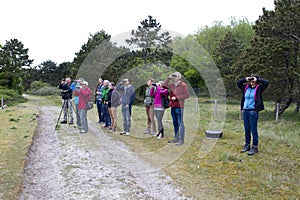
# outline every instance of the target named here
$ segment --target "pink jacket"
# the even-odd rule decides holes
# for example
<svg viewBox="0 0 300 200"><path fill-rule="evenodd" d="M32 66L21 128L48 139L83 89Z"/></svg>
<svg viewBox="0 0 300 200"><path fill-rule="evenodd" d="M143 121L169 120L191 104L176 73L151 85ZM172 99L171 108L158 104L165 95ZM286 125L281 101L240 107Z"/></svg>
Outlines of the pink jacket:
<svg viewBox="0 0 300 200"><path fill-rule="evenodd" d="M152 87L150 91L150 96L153 96L154 98L154 102L153 104L155 108L163 108L162 103L162 96L167 96L168 94L168 90L164 88L162 88L158 86L156 87Z"/></svg>
<svg viewBox="0 0 300 200"><path fill-rule="evenodd" d="M86 105L88 101L89 103L91 95L91 91L89 87L84 88L86 89L81 88L80 91L81 92L76 91L75 89L74 94L74 95L79 97L78 109L80 110L85 109L86 109Z"/></svg>

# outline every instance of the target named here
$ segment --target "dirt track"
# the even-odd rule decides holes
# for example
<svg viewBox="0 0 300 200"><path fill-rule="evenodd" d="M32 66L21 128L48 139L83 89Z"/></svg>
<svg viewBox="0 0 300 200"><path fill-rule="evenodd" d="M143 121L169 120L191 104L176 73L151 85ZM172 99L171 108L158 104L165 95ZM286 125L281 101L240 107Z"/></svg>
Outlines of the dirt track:
<svg viewBox="0 0 300 200"><path fill-rule="evenodd" d="M56 120L59 113L59 107L41 106L39 114L39 122L34 137L33 142L29 150L26 166L24 173L23 190L20 199L111 199L187 199L181 192L180 188L176 188L173 184L173 180L161 171L142 161L128 150L124 144L114 140L104 133L98 125L89 122L89 133L80 135L78 129L72 126L62 125L59 131L55 131Z"/></svg>

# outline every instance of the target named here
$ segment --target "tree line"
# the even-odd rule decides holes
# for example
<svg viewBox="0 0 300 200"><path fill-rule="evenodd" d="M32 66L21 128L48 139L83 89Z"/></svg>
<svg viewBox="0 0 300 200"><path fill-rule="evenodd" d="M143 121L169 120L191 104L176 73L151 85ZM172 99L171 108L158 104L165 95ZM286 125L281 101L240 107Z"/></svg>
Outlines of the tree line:
<svg viewBox="0 0 300 200"><path fill-rule="evenodd" d="M237 80L252 73L258 74L271 82L269 89L265 93L265 98L280 104L279 113L281 114L294 103L296 107L295 111L299 113L300 99L300 72L299 61L300 23L300 1L294 0L274 0L275 9L270 11L263 9L263 13L254 24L249 23L247 19L239 20L232 18L230 25L225 25L221 22L216 21L210 26L201 27L195 34L182 38L171 38L169 31L162 32L161 24L151 16L141 21L136 30L132 30L131 37L125 41L132 48L124 47L119 47L111 41L111 36L103 30L89 36L88 40L75 55L73 62L65 62L58 64L50 60L43 62L37 66L31 66L33 61L28 55L28 51L21 42L16 39L11 39L0 47L0 86L16 90L21 94L29 87L31 82L38 80L48 83L55 87L60 79L66 76L77 77L81 66L85 64L85 60L90 56L91 63L100 62L99 70L104 69L105 79L116 81L124 74L137 66L150 66L146 69L139 68L139 76L146 78L154 73L156 77L163 78L168 72L168 67L181 72L193 88L200 88L204 93L207 89L205 81L193 65L179 55L174 54L169 44L173 42L187 42L191 39L195 40L208 52L218 69L225 85L227 97L236 97L240 95L235 85ZM97 58L92 58L91 53L100 45L105 46L108 52L97 54ZM115 60L107 62L112 53L119 55ZM141 87L137 92L140 96L144 95Z"/></svg>

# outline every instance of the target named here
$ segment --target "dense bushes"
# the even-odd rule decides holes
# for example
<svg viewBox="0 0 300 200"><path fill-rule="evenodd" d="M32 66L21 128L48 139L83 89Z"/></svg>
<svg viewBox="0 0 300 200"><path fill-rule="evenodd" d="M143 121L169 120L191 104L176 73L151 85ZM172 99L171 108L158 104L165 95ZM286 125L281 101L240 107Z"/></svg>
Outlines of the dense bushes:
<svg viewBox="0 0 300 200"><path fill-rule="evenodd" d="M50 86L50 84L40 81L35 81L30 84L30 89L26 92L29 94L44 96L51 95L58 95L60 94L60 90L58 88Z"/></svg>
<svg viewBox="0 0 300 200"><path fill-rule="evenodd" d="M27 100L21 96L18 92L17 90L8 89L8 88L1 86L0 87L0 99L4 98L2 99L4 100L4 104L9 105L19 102L24 102Z"/></svg>

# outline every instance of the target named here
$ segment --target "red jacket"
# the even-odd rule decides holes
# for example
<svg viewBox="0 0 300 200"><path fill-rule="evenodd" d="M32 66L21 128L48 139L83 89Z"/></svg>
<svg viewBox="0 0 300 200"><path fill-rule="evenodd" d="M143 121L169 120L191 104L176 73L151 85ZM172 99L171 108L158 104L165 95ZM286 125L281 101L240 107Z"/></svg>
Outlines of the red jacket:
<svg viewBox="0 0 300 200"><path fill-rule="evenodd" d="M79 93L76 89L74 92L74 95L79 97L78 109L80 109L78 110L86 109L87 102L89 102L91 97L92 92L91 91L89 87L87 85L85 89L82 88L81 87Z"/></svg>
<svg viewBox="0 0 300 200"><path fill-rule="evenodd" d="M164 85L164 86L168 88L170 91L170 107L173 108L184 108L184 100L188 98L189 98L189 94L187 84L181 81L180 82L177 86L176 86L174 82L169 83L170 79L169 77L165 80ZM176 97L176 99L174 100L172 100L172 97Z"/></svg>

